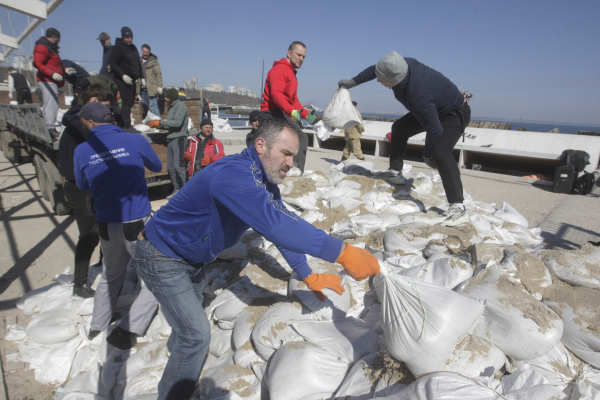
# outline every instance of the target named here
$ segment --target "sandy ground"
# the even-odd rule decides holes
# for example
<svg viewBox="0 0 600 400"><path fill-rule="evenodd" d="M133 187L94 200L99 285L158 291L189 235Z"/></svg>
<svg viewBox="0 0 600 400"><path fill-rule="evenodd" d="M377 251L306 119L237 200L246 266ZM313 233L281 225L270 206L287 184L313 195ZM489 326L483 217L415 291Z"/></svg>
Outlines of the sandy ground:
<svg viewBox="0 0 600 400"><path fill-rule="evenodd" d="M7 362L5 356L16 351L14 344L3 340L6 326L17 323L25 326L29 320L15 306L15 301L27 292L50 284L54 276L73 266L74 248L79 233L73 216L57 216L53 214L47 201L42 200L32 164L14 165L6 161L0 152L0 320L0 346L6 393L0 387L0 400L7 398L12 400L31 399L51 399L54 389L40 384L35 381L32 371L25 369L25 364ZM548 247L575 248L589 240L600 241L600 204L596 195L580 196L556 194L545 188L464 174L463 181L466 191L476 200L495 204L499 208L505 200L529 220L530 228L538 226L542 229ZM308 152L307 169L328 171L330 163L339 161L341 152ZM243 150L243 145L225 145L225 154L233 154ZM163 195L152 196L154 209L167 202ZM375 168L381 170L387 169L387 162L374 160ZM414 171L431 172L420 163L415 163ZM92 263L98 258L96 250Z"/></svg>

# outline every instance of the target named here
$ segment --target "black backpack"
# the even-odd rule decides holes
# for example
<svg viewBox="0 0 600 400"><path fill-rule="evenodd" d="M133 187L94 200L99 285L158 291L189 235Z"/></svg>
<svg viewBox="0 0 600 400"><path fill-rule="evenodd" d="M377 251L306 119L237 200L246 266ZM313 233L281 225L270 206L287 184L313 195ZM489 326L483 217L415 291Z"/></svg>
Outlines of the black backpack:
<svg viewBox="0 0 600 400"><path fill-rule="evenodd" d="M588 173L587 171L583 171L585 174L574 180L573 186L570 193L573 194L578 194L585 195L589 194L592 190L594 186L595 182L595 173Z"/></svg>

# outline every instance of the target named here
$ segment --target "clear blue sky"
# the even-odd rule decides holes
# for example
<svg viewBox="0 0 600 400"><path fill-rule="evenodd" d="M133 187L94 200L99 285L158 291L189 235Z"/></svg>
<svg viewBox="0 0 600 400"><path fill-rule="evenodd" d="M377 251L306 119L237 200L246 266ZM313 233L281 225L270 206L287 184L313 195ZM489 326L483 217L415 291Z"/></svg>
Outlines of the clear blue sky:
<svg viewBox="0 0 600 400"><path fill-rule="evenodd" d="M101 31L109 32L114 42L124 24L131 28L138 48L144 43L150 44L161 65L165 84L181 86L183 78L196 76L200 85L207 86L212 83L245 87L259 93L263 59L266 74L275 60L285 57L288 45L296 39L307 44L307 58L298 73L299 86L298 95L302 103L313 101L324 109L341 78L351 78L392 50L413 58L441 72L461 88L473 92L473 117L565 122L600 125L600 1L506 1L302 1L298 2L222 0L209 2L194 0L113 1L65 0L40 27L46 29L52 26L62 32L60 57L79 61L88 70L100 70L101 46L96 39ZM392 92L375 82L369 82L351 90L352 99L358 101L360 110L396 113L406 111L394 98ZM13 29L20 33L26 24L25 17L11 12ZM3 33L9 33L6 11L0 9L0 21ZM24 53L31 54L29 39L23 42ZM34 42L41 36L39 27L33 35Z"/></svg>

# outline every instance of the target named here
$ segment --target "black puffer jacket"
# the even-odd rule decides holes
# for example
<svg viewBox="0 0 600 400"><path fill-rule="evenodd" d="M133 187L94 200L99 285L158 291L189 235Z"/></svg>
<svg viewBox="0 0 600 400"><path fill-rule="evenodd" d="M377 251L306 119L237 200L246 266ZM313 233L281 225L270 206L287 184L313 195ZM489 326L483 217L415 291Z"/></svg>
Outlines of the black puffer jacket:
<svg viewBox="0 0 600 400"><path fill-rule="evenodd" d="M73 160L75 148L80 144L87 140L87 133L83 130L83 125L77 115L83 105L75 104L63 115L62 123L65 127L60 139L59 146L59 171L62 176L71 181L75 182L74 167Z"/></svg>
<svg viewBox="0 0 600 400"><path fill-rule="evenodd" d="M121 79L123 75L127 75L135 81L142 76L140 57L137 47L133 44L129 45L124 44L121 38L117 38L116 42L111 51L109 64L115 77Z"/></svg>

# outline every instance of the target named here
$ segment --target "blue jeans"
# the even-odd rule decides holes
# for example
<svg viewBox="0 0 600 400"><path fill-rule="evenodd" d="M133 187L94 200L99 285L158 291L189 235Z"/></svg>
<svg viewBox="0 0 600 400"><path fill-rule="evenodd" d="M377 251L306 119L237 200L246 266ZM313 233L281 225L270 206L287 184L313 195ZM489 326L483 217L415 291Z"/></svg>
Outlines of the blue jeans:
<svg viewBox="0 0 600 400"><path fill-rule="evenodd" d="M149 97L147 89L141 89L141 100L143 107L143 113L144 117L146 116L148 109L157 116L160 117L160 112L158 106L157 97L155 96Z"/></svg>
<svg viewBox="0 0 600 400"><path fill-rule="evenodd" d="M209 322L203 307L203 292L205 281L205 271L197 265L191 265L182 260L173 259L165 255L158 250L147 240L138 240L135 249L134 264L149 290L153 293L160 305L161 309L172 329L167 345L171 353L158 387L158 400L173 399L187 399L191 397L200 374L207 353L209 348L211 331Z"/></svg>

